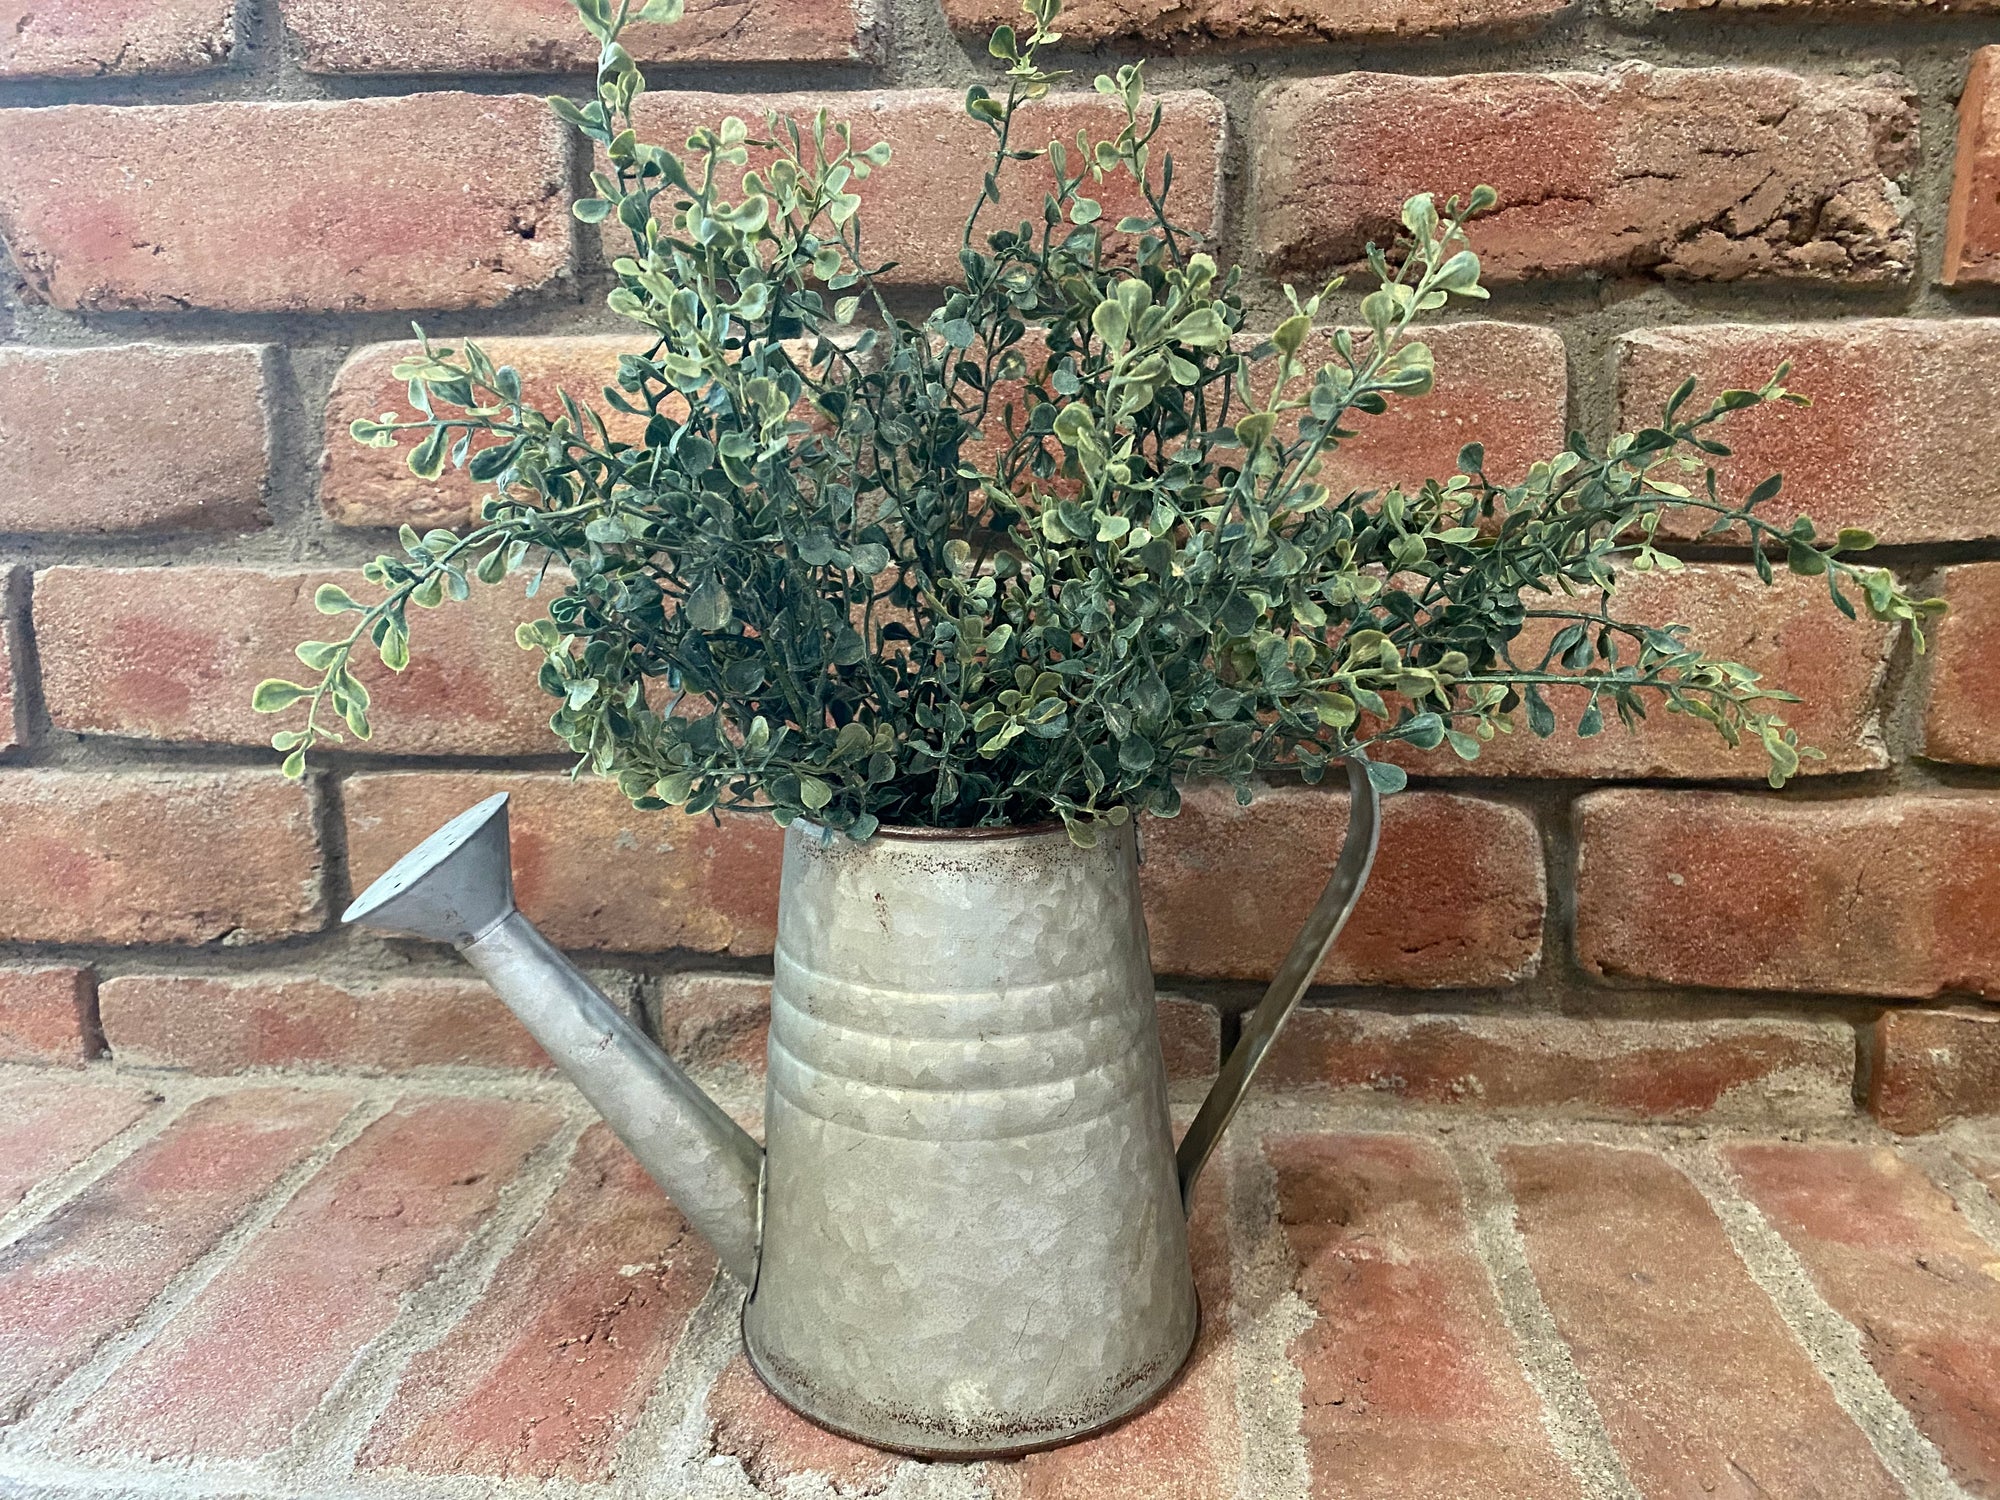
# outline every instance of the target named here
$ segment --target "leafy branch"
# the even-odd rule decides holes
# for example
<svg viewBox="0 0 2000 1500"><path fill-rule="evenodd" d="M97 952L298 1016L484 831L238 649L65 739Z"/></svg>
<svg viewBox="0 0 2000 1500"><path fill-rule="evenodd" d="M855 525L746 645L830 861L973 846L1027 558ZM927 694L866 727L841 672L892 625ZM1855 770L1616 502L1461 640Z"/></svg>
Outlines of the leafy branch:
<svg viewBox="0 0 2000 1500"><path fill-rule="evenodd" d="M379 601L321 590L320 608L357 619L347 638L299 648L317 682L260 685L257 707L306 711L276 742L294 776L319 741L369 729L354 653L372 647L393 671L408 662L408 614L523 570L552 582L546 617L522 626L559 739L642 807L757 809L866 837L884 822L969 827L1062 818L1080 842L1142 810L1172 816L1187 777L1222 777L1247 801L1260 771L1282 766L1316 781L1330 762L1395 742L1473 757L1499 732L1553 733L1552 690L1580 692L1582 735L1661 706L1763 747L1776 785L1813 754L1780 715L1790 696L1693 644L1679 626L1624 617L1618 587L1632 573L1681 567L1659 532L1669 513L1706 515L1707 535L1746 543L1767 583L1780 550L1791 572L1824 578L1833 607L1912 629L1942 609L1856 558L1874 539L1767 519L1775 477L1737 501L1719 492L1720 425L1745 409L1801 401L1775 377L1691 411L1687 383L1652 426L1597 448L1578 436L1511 486L1494 481L1475 442L1450 480L1345 493L1327 482L1325 459L1396 403L1425 397L1436 376L1420 323L1453 302L1484 298L1471 227L1495 195L1409 200L1393 243L1368 249L1358 328L1334 318L1342 280L1286 294L1288 311L1268 333L1251 331L1242 276L1173 213L1174 160L1139 63L1095 79L1116 113L1109 136L1037 137L1038 106L1065 76L1040 60L1060 40L1058 0L1026 0L1024 25L993 34L1006 90L970 89L964 108L992 145L963 222L957 276L921 320L900 316L864 234L864 192L892 155L826 114L721 120L674 149L646 139L635 106L645 82L619 38L629 22L672 20L678 0L573 0L601 50L594 98L550 102L598 153L579 220L625 231L606 304L636 330L601 398L539 410L477 344L420 346L400 367L412 410L354 424L360 442L401 447L422 478L456 466L491 488L475 527L415 535L365 570ZM991 222L1016 185L1042 194L1040 217ZM1401 786L1401 769L1371 761L1378 785Z"/></svg>

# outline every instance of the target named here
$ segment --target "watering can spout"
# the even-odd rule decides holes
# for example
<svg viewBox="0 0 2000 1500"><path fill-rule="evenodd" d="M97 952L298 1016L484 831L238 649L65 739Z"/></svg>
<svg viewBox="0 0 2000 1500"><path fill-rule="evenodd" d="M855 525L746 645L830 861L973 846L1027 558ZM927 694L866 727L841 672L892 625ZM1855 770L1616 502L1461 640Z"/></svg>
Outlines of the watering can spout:
<svg viewBox="0 0 2000 1500"><path fill-rule="evenodd" d="M488 983L716 1252L723 1266L746 1285L754 1283L758 1256L758 1201L763 1152L750 1137L520 913L513 898L505 794L498 794L459 815L399 861L348 908L342 919L374 930L452 943Z"/></svg>

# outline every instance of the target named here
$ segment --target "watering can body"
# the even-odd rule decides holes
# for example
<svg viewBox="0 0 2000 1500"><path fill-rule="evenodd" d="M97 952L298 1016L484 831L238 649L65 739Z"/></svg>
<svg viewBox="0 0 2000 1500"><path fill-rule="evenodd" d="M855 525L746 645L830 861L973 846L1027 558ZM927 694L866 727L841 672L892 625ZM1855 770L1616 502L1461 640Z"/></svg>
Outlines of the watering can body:
<svg viewBox="0 0 2000 1500"><path fill-rule="evenodd" d="M1079 849L1062 830L887 830L859 843L800 822L787 831L774 972L762 1149L529 925L512 904L503 797L480 804L415 850L349 908L348 920L455 943L601 1113L747 1290L742 1333L753 1368L784 1402L825 1427L879 1446L934 1456L992 1456L1050 1446L1108 1426L1146 1405L1171 1382L1193 1345L1198 1319L1184 1213L1194 1181L1261 1057L1358 895L1374 845L1374 794L1356 777L1348 847L1323 900L1178 1150L1174 1144L1130 823Z"/></svg>

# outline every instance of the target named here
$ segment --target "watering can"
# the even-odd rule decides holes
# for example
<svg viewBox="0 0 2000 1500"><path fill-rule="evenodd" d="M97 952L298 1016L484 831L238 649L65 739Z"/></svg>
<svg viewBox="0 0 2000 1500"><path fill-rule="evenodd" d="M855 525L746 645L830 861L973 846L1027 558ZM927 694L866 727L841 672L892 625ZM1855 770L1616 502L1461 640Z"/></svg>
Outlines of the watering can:
<svg viewBox="0 0 2000 1500"><path fill-rule="evenodd" d="M794 821L784 845L762 1147L522 916L513 899L505 793L471 807L408 854L349 906L344 921L455 945L589 1101L746 1290L741 1329L752 1368L783 1402L818 1424L864 1443L930 1457L996 1457L1056 1445L1118 1423L1167 1389L1193 1348L1199 1317L1185 1222L1197 1180L1261 1061L1357 902L1375 853L1380 809L1364 764L1351 759L1347 840L1323 894L1178 1147L1174 1145L1131 821L1078 848L1061 827L958 830L883 828L863 843Z"/></svg>

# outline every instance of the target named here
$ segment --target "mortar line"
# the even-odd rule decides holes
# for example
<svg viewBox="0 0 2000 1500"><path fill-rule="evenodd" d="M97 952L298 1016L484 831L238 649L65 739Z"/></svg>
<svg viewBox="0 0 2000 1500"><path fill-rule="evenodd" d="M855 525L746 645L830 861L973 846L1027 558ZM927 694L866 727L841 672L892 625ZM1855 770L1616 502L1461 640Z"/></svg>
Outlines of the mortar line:
<svg viewBox="0 0 2000 1500"><path fill-rule="evenodd" d="M713 1455L704 1452L706 1437L703 1415L706 1398L741 1347L738 1317L744 1291L738 1283L718 1266L702 1296L683 1322L675 1349L613 1457L609 1494L633 1500L658 1500L656 1465L693 1474L711 1468ZM756 1493L738 1461L730 1457L725 1467L744 1481L738 1493Z"/></svg>
<svg viewBox="0 0 2000 1500"><path fill-rule="evenodd" d="M489 1288L500 1265L539 1223L573 1163L579 1141L596 1117L586 1112L572 1112L501 1190L495 1209L458 1250L423 1283L402 1295L392 1323L358 1352L274 1460L282 1472L341 1479L355 1472L358 1455L371 1429L390 1404L411 1361L441 1344Z"/></svg>
<svg viewBox="0 0 2000 1500"><path fill-rule="evenodd" d="M1263 1135L1238 1124L1238 1139L1229 1143L1228 1199L1224 1226L1232 1273L1233 1341L1236 1358L1235 1402L1244 1440L1239 1493L1257 1500L1284 1500L1310 1492L1310 1455L1302 1429L1304 1372L1289 1356L1291 1342L1312 1328L1319 1318L1296 1290L1298 1262L1279 1220L1275 1170L1260 1145Z"/></svg>
<svg viewBox="0 0 2000 1500"><path fill-rule="evenodd" d="M322 1143L285 1173L211 1247L168 1283L128 1328L104 1341L89 1358L39 1401L26 1418L0 1439L0 1455L16 1449L45 1453L52 1437L98 1392L123 1364L150 1344L160 1331L198 1298L247 1245L267 1229L312 1179L374 1122L388 1113L398 1098L392 1090L364 1092Z"/></svg>
<svg viewBox="0 0 2000 1500"><path fill-rule="evenodd" d="M42 1225L59 1210L98 1183L155 1140L186 1113L201 1096L175 1097L162 1090L152 1089L159 1101L70 1167L30 1187L16 1206L0 1216L0 1250L6 1249Z"/></svg>
<svg viewBox="0 0 2000 1500"><path fill-rule="evenodd" d="M1513 1341L1517 1360L1540 1403L1541 1422L1559 1459L1569 1467L1592 1500L1642 1500L1610 1437L1609 1432L1534 1277L1514 1215L1514 1200L1488 1150L1454 1133L1438 1143L1460 1182L1476 1255L1485 1270Z"/></svg>
<svg viewBox="0 0 2000 1500"><path fill-rule="evenodd" d="M1862 1353L1862 1334L1823 1298L1800 1257L1751 1200L1739 1190L1712 1142L1695 1140L1678 1145L1662 1141L1656 1148L1693 1183L1721 1224L1736 1255L1818 1369L1835 1400L1856 1423L1894 1481L1914 1500L1971 1500L1950 1476L1937 1450L1889 1390Z"/></svg>

